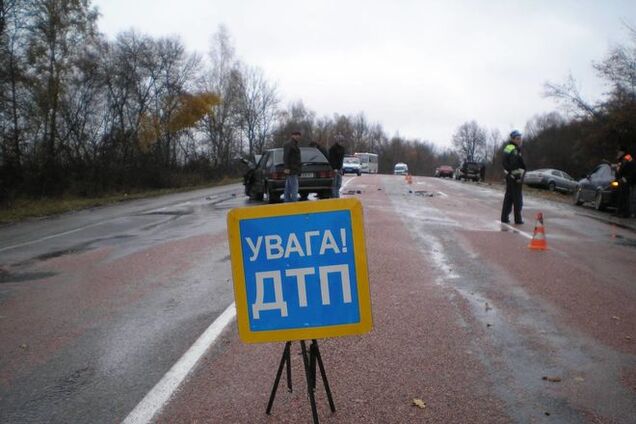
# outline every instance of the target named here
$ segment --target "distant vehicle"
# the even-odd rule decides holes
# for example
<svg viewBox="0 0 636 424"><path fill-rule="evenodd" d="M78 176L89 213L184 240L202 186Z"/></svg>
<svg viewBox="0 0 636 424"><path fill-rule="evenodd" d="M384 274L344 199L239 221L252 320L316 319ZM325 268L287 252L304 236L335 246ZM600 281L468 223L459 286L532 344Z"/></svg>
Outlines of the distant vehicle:
<svg viewBox="0 0 636 424"><path fill-rule="evenodd" d="M437 177L444 177L453 178L454 174L454 170L453 167L447 165L443 165L436 168L434 176Z"/></svg>
<svg viewBox="0 0 636 424"><path fill-rule="evenodd" d="M573 199L574 205L581 205L585 202L593 202L595 209L599 210L603 210L608 206L616 207L619 186L619 182L615 180L615 173L611 166L606 163L602 163L595 168L592 172L578 182L577 186L574 191Z"/></svg>
<svg viewBox="0 0 636 424"><path fill-rule="evenodd" d="M353 156L349 156L344 158L343 166L342 170L344 174L350 173L354 173L360 176L361 174L361 166L360 159Z"/></svg>
<svg viewBox="0 0 636 424"><path fill-rule="evenodd" d="M373 153L355 153L354 156L360 159L361 167L361 173L378 173L378 155Z"/></svg>
<svg viewBox="0 0 636 424"><path fill-rule="evenodd" d="M394 165L394 175L407 175L408 173L408 165L405 163L400 162Z"/></svg>
<svg viewBox="0 0 636 424"><path fill-rule="evenodd" d="M256 163L243 160L252 167L244 176L245 194L255 200L262 200L266 196L269 203L275 203L281 201L281 195L284 191L286 176L283 172L283 148L267 149ZM307 199L310 193L315 193L321 198L327 198L331 197L334 173L328 160L316 147L300 147L302 167L299 182L299 192L301 199Z"/></svg>
<svg viewBox="0 0 636 424"><path fill-rule="evenodd" d="M572 177L563 171L555 169L539 169L527 172L526 173L524 179L525 184L535 187L547 188L551 191L572 192L577 188L577 182Z"/></svg>
<svg viewBox="0 0 636 424"><path fill-rule="evenodd" d="M473 161L466 161L461 164L461 166L455 169L454 176L455 180L467 180L480 181L480 176L481 164Z"/></svg>

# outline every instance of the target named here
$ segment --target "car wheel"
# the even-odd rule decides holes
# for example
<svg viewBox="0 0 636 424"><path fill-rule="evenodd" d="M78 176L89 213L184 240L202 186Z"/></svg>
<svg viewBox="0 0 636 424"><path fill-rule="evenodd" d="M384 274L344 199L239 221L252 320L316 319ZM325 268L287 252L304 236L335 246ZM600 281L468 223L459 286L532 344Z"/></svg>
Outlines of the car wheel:
<svg viewBox="0 0 636 424"><path fill-rule="evenodd" d="M605 209L605 205L603 204L602 193L599 191L597 191L595 198L594 205L595 209L601 211L602 211Z"/></svg>
<svg viewBox="0 0 636 424"><path fill-rule="evenodd" d="M583 202L580 198L580 189L576 189L574 193L574 205L579 206L583 204Z"/></svg>
<svg viewBox="0 0 636 424"><path fill-rule="evenodd" d="M549 191L555 191L556 187L555 183L552 180L550 183L549 181L548 187Z"/></svg>

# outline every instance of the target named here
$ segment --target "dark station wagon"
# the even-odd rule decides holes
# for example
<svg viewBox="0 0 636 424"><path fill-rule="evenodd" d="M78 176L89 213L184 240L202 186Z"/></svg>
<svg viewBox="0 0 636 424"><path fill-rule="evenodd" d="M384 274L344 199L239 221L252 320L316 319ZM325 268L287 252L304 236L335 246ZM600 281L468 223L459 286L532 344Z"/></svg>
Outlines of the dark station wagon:
<svg viewBox="0 0 636 424"><path fill-rule="evenodd" d="M284 191L286 175L284 172L282 147L265 151L256 164L252 163L251 168L244 176L245 193L253 200L262 200L266 197L269 203L279 202ZM314 147L301 147L301 174L299 178L299 194L301 199L306 199L313 192L320 198L331 198L334 172L324 154Z"/></svg>

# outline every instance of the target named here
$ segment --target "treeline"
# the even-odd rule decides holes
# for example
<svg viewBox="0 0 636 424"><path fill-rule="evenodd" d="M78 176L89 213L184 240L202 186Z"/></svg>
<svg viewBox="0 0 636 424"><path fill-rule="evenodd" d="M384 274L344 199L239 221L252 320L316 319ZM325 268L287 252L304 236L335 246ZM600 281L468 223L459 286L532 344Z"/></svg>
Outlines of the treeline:
<svg viewBox="0 0 636 424"><path fill-rule="evenodd" d="M603 80L607 88L607 93L601 101L589 102L580 95L575 78L571 76L561 84L545 83L545 95L555 99L567 109L574 119L566 119L557 112L536 117L528 122L526 129L528 143L526 149L528 161L539 167L553 167L562 169L576 177L582 176L603 161L616 162L616 154L618 146L624 146L635 155L636 151L636 30L627 27L630 37L630 43L612 48L602 60L593 64L598 76Z"/></svg>
<svg viewBox="0 0 636 424"><path fill-rule="evenodd" d="M391 173L395 162L406 162L412 174L432 175L438 164L457 165L466 158L496 165L504 138L498 130L482 129L474 120L460 125L452 139L454 150L441 150L428 141L387 135L380 122L369 122L363 113L319 117L300 101L283 107L275 84L267 80L263 71L238 59L227 30L221 25L211 39L208 54L202 57L188 52L178 37L154 38L134 31L122 32L111 41L98 32L98 13L89 0L0 0L0 203L24 196L40 197L65 195L95 196L105 193L200 184L228 176L238 176L243 170L237 159L260 153L264 148L282 145L293 128L303 130L305 143L316 141L327 147L337 134L345 137L347 153L370 152L380 154L379 172ZM579 96L573 78L563 85L547 84L547 94L568 104L577 114L568 120L555 113L531 119L526 128L526 157L530 167L559 167L577 176L602 158L611 159L618 143L634 147L636 56L633 45L617 47L595 68L611 86L605 101L590 105Z"/></svg>
<svg viewBox="0 0 636 424"><path fill-rule="evenodd" d="M563 83L545 83L545 96L557 100L563 107L567 115L554 112L536 116L525 124L523 149L526 164L530 169L553 168L564 170L575 178L583 176L603 161L615 163L618 146L624 146L634 154L636 150L636 31L628 27L630 43L612 48L602 60L593 64L598 76L606 83L607 91L602 99L596 102L589 102L581 96L576 80L571 76ZM497 130L486 130L473 121L462 124L453 135L453 144L460 157L484 162L488 165L490 178L502 178L501 159L501 146L506 138Z"/></svg>
<svg viewBox="0 0 636 424"><path fill-rule="evenodd" d="M348 152L364 151L380 153L380 171L389 172L396 161L408 161L415 172L431 174L439 154L432 144L395 137L389 139L379 123L369 123L363 114L318 118L300 102L282 109L276 86L267 80L259 68L247 65L237 58L228 32L223 26L213 35L207 57L190 54L178 37L155 38L132 31L120 33L114 40L108 40L98 32L98 13L89 0L0 0L0 201L9 201L17 196L58 196L64 194L92 196L109 192L191 185L241 173L238 157L259 153L266 147L281 145L288 137L291 128L304 130L305 142L316 141L328 145L336 133L345 136Z"/></svg>
<svg viewBox="0 0 636 424"><path fill-rule="evenodd" d="M5 201L17 196L53 196L68 193L79 195L98 195L106 192L194 184L232 172L231 164L238 152L262 148L270 136L276 117L278 100L274 86L266 81L259 69L244 65L236 59L226 31L221 27L212 41L208 60L189 53L178 37L154 38L132 31L119 34L113 42L99 34L97 26L98 13L89 0L0 0L0 197Z"/></svg>

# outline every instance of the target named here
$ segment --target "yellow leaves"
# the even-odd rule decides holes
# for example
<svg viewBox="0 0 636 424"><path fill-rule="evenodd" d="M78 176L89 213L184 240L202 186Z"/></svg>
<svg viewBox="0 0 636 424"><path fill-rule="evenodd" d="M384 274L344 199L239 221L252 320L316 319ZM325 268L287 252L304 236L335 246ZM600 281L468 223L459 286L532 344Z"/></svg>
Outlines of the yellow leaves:
<svg viewBox="0 0 636 424"><path fill-rule="evenodd" d="M168 99L167 103L172 102L173 110L167 115L165 111L160 114L169 116L170 118L162 120L158 114L146 114L141 117L138 132L138 143L141 151L146 152L164 135L169 134L175 134L179 132L193 127L205 116L211 113L214 107L220 103L220 98L216 94L209 92L203 92L195 94L186 93L176 98Z"/></svg>
<svg viewBox="0 0 636 424"><path fill-rule="evenodd" d="M180 107L173 113L167 128L169 132L174 133L192 127L207 114L211 113L213 107L220 103L220 98L215 94L208 92L193 94L195 95L187 94L181 95L178 101Z"/></svg>

